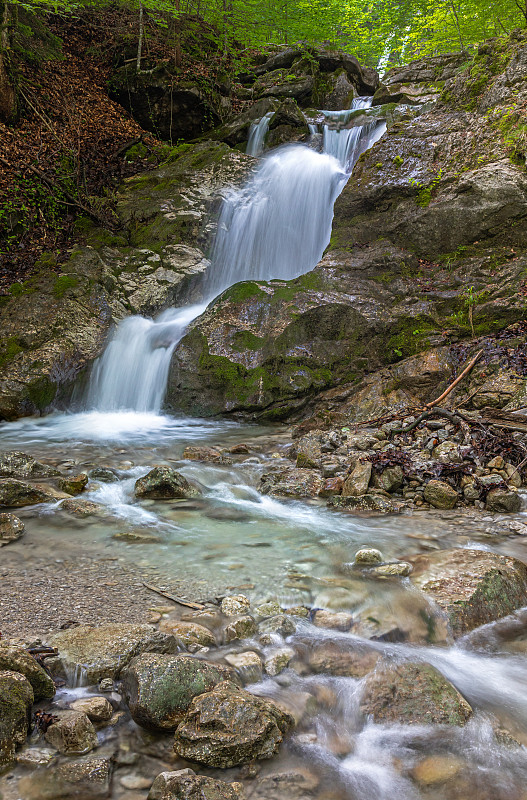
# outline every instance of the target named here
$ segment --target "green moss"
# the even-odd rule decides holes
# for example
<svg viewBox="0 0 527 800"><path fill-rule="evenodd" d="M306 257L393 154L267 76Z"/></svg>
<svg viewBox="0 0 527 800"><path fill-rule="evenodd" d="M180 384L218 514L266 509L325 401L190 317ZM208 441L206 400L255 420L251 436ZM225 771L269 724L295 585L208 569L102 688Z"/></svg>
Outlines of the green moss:
<svg viewBox="0 0 527 800"><path fill-rule="evenodd" d="M17 356L23 349L16 337L8 337L9 338L0 341L0 368L5 366Z"/></svg>
<svg viewBox="0 0 527 800"><path fill-rule="evenodd" d="M253 281L244 281L236 284L226 291L220 298L220 302L225 302L238 303L253 298L263 298L267 296L257 283Z"/></svg>
<svg viewBox="0 0 527 800"><path fill-rule="evenodd" d="M92 247L96 248L101 246L105 246L119 248L126 247L128 243L127 239L124 236L113 233L103 228L93 228L93 225L92 228L88 235L87 244Z"/></svg>
<svg viewBox="0 0 527 800"><path fill-rule="evenodd" d="M75 288L78 284L78 278L74 275L65 274L57 276L52 289L54 295L57 299L61 299L69 289Z"/></svg>
<svg viewBox="0 0 527 800"><path fill-rule="evenodd" d="M236 352L242 352L246 350L256 351L260 349L265 339L257 336L249 331L238 331L233 336L230 343L232 349Z"/></svg>
<svg viewBox="0 0 527 800"><path fill-rule="evenodd" d="M414 355L419 352L428 349L430 335L439 333L437 327L432 324L429 318L418 316L413 319L405 319L399 324L398 328L387 341L386 352L386 358L388 362L392 362Z"/></svg>
<svg viewBox="0 0 527 800"><path fill-rule="evenodd" d="M49 378L43 377L38 379L28 386L27 394L31 402L41 411L46 410L51 404L56 396L57 386Z"/></svg>

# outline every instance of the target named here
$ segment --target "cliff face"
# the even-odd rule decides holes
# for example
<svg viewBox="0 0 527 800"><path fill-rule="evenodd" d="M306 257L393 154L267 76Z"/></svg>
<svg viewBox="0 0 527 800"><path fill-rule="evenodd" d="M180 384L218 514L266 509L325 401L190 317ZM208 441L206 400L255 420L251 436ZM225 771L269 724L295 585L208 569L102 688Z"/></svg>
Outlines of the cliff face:
<svg viewBox="0 0 527 800"><path fill-rule="evenodd" d="M243 412L270 418L300 418L326 403L356 418L364 417L359 406L369 398L368 413L396 402L424 401L442 385L460 361L460 342L466 342L464 357L476 346L490 349L480 388L496 369L509 388L501 393L497 387L492 404L503 405L512 400L508 367L491 356L502 330L524 318L527 259L527 177L525 171L527 108L527 36L523 34L487 43L471 58L456 56L417 62L387 75L373 100L420 103L422 114L393 122L385 136L359 160L351 178L336 202L332 238L326 255L313 272L289 283L239 285L228 291L195 323L175 353L168 398L173 406L197 413ZM525 340L515 329L507 336L515 347L524 348ZM516 373L515 392L524 383L522 369ZM197 391L200 384L212 387L206 398ZM323 401L313 401L319 392L333 388ZM382 400L403 383L404 393ZM430 368L430 350L434 350L436 367Z"/></svg>

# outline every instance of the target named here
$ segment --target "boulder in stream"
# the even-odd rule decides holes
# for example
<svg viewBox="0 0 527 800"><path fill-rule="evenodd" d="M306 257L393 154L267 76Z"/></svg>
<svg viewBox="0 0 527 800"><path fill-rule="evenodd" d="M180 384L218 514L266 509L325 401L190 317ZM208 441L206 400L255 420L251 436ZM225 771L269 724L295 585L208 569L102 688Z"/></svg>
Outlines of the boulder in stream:
<svg viewBox="0 0 527 800"><path fill-rule="evenodd" d="M174 750L179 756L205 765L224 769L248 763L256 759L270 758L277 753L284 736L294 725L293 717L268 700L253 695L229 682L223 682L211 691L194 698L182 722L176 730Z"/></svg>
<svg viewBox="0 0 527 800"><path fill-rule="evenodd" d="M7 670L22 674L28 680L32 687L34 694L34 700L49 699L53 698L55 694L55 686L53 680L33 657L24 648L5 644L0 644L0 670Z"/></svg>
<svg viewBox="0 0 527 800"><path fill-rule="evenodd" d="M14 759L15 749L26 741L31 719L31 709L34 699L34 694L31 685L27 679L19 673L1 669L0 674L0 772L4 768L10 766Z"/></svg>
<svg viewBox="0 0 527 800"><path fill-rule="evenodd" d="M413 556L406 559L414 568L411 578L413 584L426 593L447 613L453 636L456 638L475 628L505 616L527 604L527 565L517 559L482 550L464 549L454 549Z"/></svg>
<svg viewBox="0 0 527 800"><path fill-rule="evenodd" d="M133 657L145 652L166 653L174 653L179 648L175 636L157 631L153 626L142 624L108 623L95 628L87 626L79 626L61 631L51 636L50 643L59 650L59 657L53 661L49 659L47 663L54 672L65 674L69 679L82 678L87 685L95 684L103 678L117 678Z"/></svg>
<svg viewBox="0 0 527 800"><path fill-rule="evenodd" d="M86 713L74 710L59 710L53 714L59 718L46 729L45 737L47 741L65 755L84 755L96 747L98 743L97 736L93 725Z"/></svg>
<svg viewBox="0 0 527 800"><path fill-rule="evenodd" d="M472 709L456 689L433 667L427 664L411 663L392 664L386 663L377 666L365 679L361 701L361 710L363 714L373 717L375 722L386 722L408 724L441 724L464 725L472 714Z"/></svg>
<svg viewBox="0 0 527 800"><path fill-rule="evenodd" d="M164 772L157 776L149 792L147 800L199 800L203 798L207 800L245 800L245 792L242 784L237 782L229 783L209 777L197 775L190 769L184 769L174 772Z"/></svg>
<svg viewBox="0 0 527 800"><path fill-rule="evenodd" d="M198 496L202 493L198 489L190 484L183 475L170 467L166 466L156 466L146 475L136 481L135 488L135 493L138 498L161 499L185 499Z"/></svg>
<svg viewBox="0 0 527 800"><path fill-rule="evenodd" d="M38 486L34 486L16 479L8 478L0 478L0 507L20 507L53 501L53 497Z"/></svg>
<svg viewBox="0 0 527 800"><path fill-rule="evenodd" d="M8 513L0 513L0 547L8 544L19 539L23 534L25 527L23 522L15 515Z"/></svg>
<svg viewBox="0 0 527 800"><path fill-rule="evenodd" d="M136 723L148 729L160 731L173 731L182 720L191 702L195 696L211 691L215 686L230 677L232 673L231 669L221 665L208 663L185 655L171 655L151 653L146 653L133 659L122 675L123 689L132 717Z"/></svg>
<svg viewBox="0 0 527 800"><path fill-rule="evenodd" d="M37 461L33 456L19 451L11 451L0 454L0 476L21 479L38 479L59 476L60 472L55 468Z"/></svg>

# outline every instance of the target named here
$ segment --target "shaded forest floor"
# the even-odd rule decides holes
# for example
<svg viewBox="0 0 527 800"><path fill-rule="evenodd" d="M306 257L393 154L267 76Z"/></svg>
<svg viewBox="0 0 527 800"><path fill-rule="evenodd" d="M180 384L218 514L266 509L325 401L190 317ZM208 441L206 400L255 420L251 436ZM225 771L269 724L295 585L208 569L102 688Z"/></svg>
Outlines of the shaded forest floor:
<svg viewBox="0 0 527 800"><path fill-rule="evenodd" d="M122 179L159 163L165 149L156 137L142 129L121 106L108 97L107 82L114 69L135 57L137 50L138 24L136 15L122 7L78 15L74 18L21 18L13 42L10 71L18 93L17 117L11 125L0 122L0 294L8 294L11 286L42 269L55 269L64 259L77 232L75 221L86 212L111 229L116 225L111 194ZM213 81L220 71L233 70L232 55L225 59L215 29L198 20L191 18L181 21L182 62L175 75L182 80L199 78ZM174 59L174 33L160 27L146 17L143 68ZM131 148L140 141L142 148Z"/></svg>

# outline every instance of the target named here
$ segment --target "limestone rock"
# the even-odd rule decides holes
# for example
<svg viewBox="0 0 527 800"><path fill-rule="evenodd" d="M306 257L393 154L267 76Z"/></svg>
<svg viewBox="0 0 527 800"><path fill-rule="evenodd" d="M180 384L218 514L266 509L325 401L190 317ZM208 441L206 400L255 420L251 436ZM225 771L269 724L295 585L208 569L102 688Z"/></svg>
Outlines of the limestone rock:
<svg viewBox="0 0 527 800"><path fill-rule="evenodd" d="M171 655L147 653L133 659L122 675L123 689L132 717L136 723L151 730L174 731L183 718L193 698L210 690L229 676L231 672L228 668L206 662L184 655Z"/></svg>
<svg viewBox="0 0 527 800"><path fill-rule="evenodd" d="M235 616L241 614L247 613L250 607L250 602L245 595L238 595L234 596L228 596L223 599L221 605L221 612L227 616Z"/></svg>
<svg viewBox="0 0 527 800"><path fill-rule="evenodd" d="M447 614L452 632L456 638L475 628L503 617L527 604L527 566L516 559L481 550L453 549L424 555L412 556L406 559L415 568L410 578L413 584L431 596Z"/></svg>
<svg viewBox="0 0 527 800"><path fill-rule="evenodd" d="M230 783L208 777L196 775L191 769L184 769L173 772L164 772L158 775L152 785L147 800L245 800L245 792L242 784L236 782Z"/></svg>
<svg viewBox="0 0 527 800"><path fill-rule="evenodd" d="M19 792L21 797L29 797L34 800L104 800L110 796L112 770L113 766L111 758L85 758L74 761L70 761L35 770L30 776L24 777L19 781Z"/></svg>
<svg viewBox="0 0 527 800"><path fill-rule="evenodd" d="M0 507L20 507L52 501L54 498L39 487L15 479L7 478L0 478Z"/></svg>
<svg viewBox="0 0 527 800"><path fill-rule="evenodd" d="M60 475L59 470L50 466L37 461L31 455L18 451L11 451L0 454L0 476L21 479L38 479L52 477Z"/></svg>
<svg viewBox="0 0 527 800"><path fill-rule="evenodd" d="M205 647L214 647L217 643L214 634L207 628L197 623L171 619L162 619L159 625L159 630L173 635L187 647L192 644L198 644Z"/></svg>
<svg viewBox="0 0 527 800"><path fill-rule="evenodd" d="M372 472L372 465L370 461L358 462L354 469L346 479L343 485L342 492L342 497L360 497L366 494L369 484Z"/></svg>
<svg viewBox="0 0 527 800"><path fill-rule="evenodd" d="M7 670L20 673L28 680L32 687L35 701L54 698L55 693L55 686L53 680L34 658L23 648L0 643L0 670Z"/></svg>
<svg viewBox="0 0 527 800"><path fill-rule="evenodd" d="M425 500L435 508L442 509L451 509L456 505L458 498L458 494L455 489L443 481L432 479L426 484L423 495Z"/></svg>
<svg viewBox="0 0 527 800"><path fill-rule="evenodd" d="M60 664L54 665L58 670L62 668L67 675L81 674L88 685L94 684L103 678L117 678L133 657L143 653L174 653L178 647L176 639L171 635L157 631L153 626L121 623L106 623L96 628L80 626L58 632L51 637L50 643L59 650Z"/></svg>
<svg viewBox="0 0 527 800"><path fill-rule="evenodd" d="M315 472L311 469L286 468L279 470L273 470L262 474L260 491L264 494L268 494L278 497L293 498L316 497L322 488L322 478Z"/></svg>
<svg viewBox="0 0 527 800"><path fill-rule="evenodd" d="M386 664L378 665L373 673L366 676L361 701L361 710L363 714L373 717L375 722L387 722L403 724L443 724L464 725L472 713L472 709L455 688L434 668L427 664L403 663L398 665Z"/></svg>
<svg viewBox="0 0 527 800"><path fill-rule="evenodd" d="M65 511L77 517L82 518L92 516L96 516L106 511L103 507L96 503L86 500L74 498L63 500L60 504L60 509Z"/></svg>
<svg viewBox="0 0 527 800"><path fill-rule="evenodd" d="M225 626L223 638L225 643L228 643L240 639L240 640L252 637L257 633L258 627L253 617L249 615L245 615L234 619Z"/></svg>
<svg viewBox="0 0 527 800"><path fill-rule="evenodd" d="M284 735L294 724L293 718L269 701L255 696L226 682L218 685L213 691L201 695L193 700L184 720L177 728L174 749L179 756L211 767L228 768L259 759L269 758L277 753Z"/></svg>
<svg viewBox="0 0 527 800"><path fill-rule="evenodd" d="M233 462L230 458L224 456L221 451L213 447L197 446L189 446L184 449L182 457L188 460L201 462L220 463L228 464Z"/></svg>
<svg viewBox="0 0 527 800"><path fill-rule="evenodd" d="M355 553L355 562L358 564L364 564L369 565L382 563L383 559L383 554L378 549L365 547L366 548L362 548Z"/></svg>
<svg viewBox="0 0 527 800"><path fill-rule="evenodd" d="M320 609L315 612L313 619L314 625L321 628L343 631L349 631L353 623L353 616L346 612L332 612L324 609Z"/></svg>
<svg viewBox="0 0 527 800"><path fill-rule="evenodd" d="M59 480L59 488L68 494L75 496L81 493L88 483L88 476L84 473L80 473L80 474Z"/></svg>
<svg viewBox="0 0 527 800"><path fill-rule="evenodd" d="M200 491L189 483L184 476L172 468L165 466L159 466L153 468L147 475L137 480L135 486L135 495L140 498L161 499L181 499L195 497L200 495Z"/></svg>
<svg viewBox="0 0 527 800"><path fill-rule="evenodd" d="M260 657L256 652L249 651L238 653L228 653L225 657L225 661L236 670L242 680L243 684L253 683L261 680L262 674L262 661Z"/></svg>
<svg viewBox="0 0 527 800"><path fill-rule="evenodd" d="M271 676L275 676L282 672L289 664L295 655L295 651L289 647L285 647L277 650L270 654L265 660L264 664L266 673Z"/></svg>
<svg viewBox="0 0 527 800"><path fill-rule="evenodd" d="M24 743L28 734L31 718L31 709L34 699L33 690L30 683L24 676L17 672L2 670L0 674L0 771L11 765L14 760L15 751L16 747Z"/></svg>
<svg viewBox="0 0 527 800"><path fill-rule="evenodd" d="M374 474L372 483L374 487L378 488L390 493L399 492L403 485L403 469L397 465L395 466L385 468L382 472Z"/></svg>
<svg viewBox="0 0 527 800"><path fill-rule="evenodd" d="M396 563L390 563L376 566L371 570L375 574L384 577L408 577L411 573L413 569L412 565L406 562L398 562Z"/></svg>
<svg viewBox="0 0 527 800"><path fill-rule="evenodd" d="M355 678L361 678L373 670L380 656L378 652L359 648L351 650L340 648L337 643L324 642L310 647L307 655L309 668L316 673Z"/></svg>
<svg viewBox="0 0 527 800"><path fill-rule="evenodd" d="M97 723L101 723L109 721L113 714L113 708L110 702L105 697L99 696L93 696L85 698L81 698L71 703L71 708L76 711L82 712L87 715L91 722Z"/></svg>
<svg viewBox="0 0 527 800"><path fill-rule="evenodd" d="M0 547L8 544L19 539L23 534L25 527L24 523L15 515L8 513L0 513Z"/></svg>
<svg viewBox="0 0 527 800"><path fill-rule="evenodd" d="M522 506L521 498L518 493L497 487L489 491L486 498L485 508L489 511L503 513L516 513L520 511Z"/></svg>
<svg viewBox="0 0 527 800"><path fill-rule="evenodd" d="M97 746L98 742L96 733L92 723L85 712L71 710L59 710L53 714L59 719L49 726L45 734L46 740L65 755L84 755Z"/></svg>

